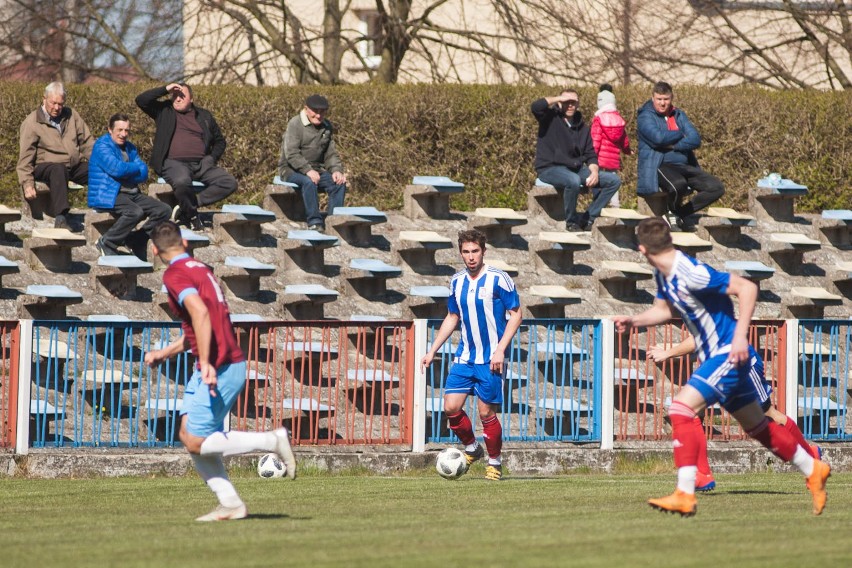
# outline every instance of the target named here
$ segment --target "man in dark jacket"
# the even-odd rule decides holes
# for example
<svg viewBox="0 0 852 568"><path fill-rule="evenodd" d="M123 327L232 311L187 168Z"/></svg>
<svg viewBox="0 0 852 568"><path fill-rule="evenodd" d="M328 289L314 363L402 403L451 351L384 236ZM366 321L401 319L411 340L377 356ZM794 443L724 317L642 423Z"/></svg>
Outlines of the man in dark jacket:
<svg viewBox="0 0 852 568"><path fill-rule="evenodd" d="M539 124L536 149L535 168L540 180L562 190L567 230L573 232L589 230L601 211L620 187L621 181L617 174L610 172L600 172L590 133L590 128L584 122L579 110L579 96L576 91L565 89L560 95L538 99L531 104L531 111ZM578 196L582 187L592 189L593 200L586 212L581 214L576 211Z"/></svg>
<svg viewBox="0 0 852 568"><path fill-rule="evenodd" d="M137 96L135 104L155 120L156 129L150 165L173 189L178 202L172 213L172 219L189 226L194 230L203 228L197 212L198 207L212 204L225 198L236 190L237 183L234 177L216 165L226 149L226 141L211 113L194 105L191 88L185 84L173 83L146 91ZM199 181L205 186L196 194L192 181ZM167 100L159 100L166 95L171 97Z"/></svg>
<svg viewBox="0 0 852 568"><path fill-rule="evenodd" d="M701 137L683 110L673 107L673 89L667 82L658 82L654 86L651 100L647 101L639 110L637 115L638 151L638 170L637 193L641 195L653 194L661 190L668 194L668 206L670 214L665 220L671 225L682 230L688 230L692 228L686 217L712 204L724 194L724 185L718 178L705 172L700 167L693 151L701 146ZM689 202L683 203L684 197L694 192L695 196Z"/></svg>

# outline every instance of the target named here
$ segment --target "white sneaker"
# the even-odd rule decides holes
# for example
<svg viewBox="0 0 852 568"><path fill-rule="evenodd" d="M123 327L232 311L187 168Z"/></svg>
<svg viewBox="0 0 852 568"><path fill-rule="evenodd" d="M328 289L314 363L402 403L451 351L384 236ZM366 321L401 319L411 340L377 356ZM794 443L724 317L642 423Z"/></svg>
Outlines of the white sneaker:
<svg viewBox="0 0 852 568"><path fill-rule="evenodd" d="M242 504L240 506L234 507L228 507L220 505L208 514L198 517L195 521L204 522L245 519L248 515L246 505Z"/></svg>
<svg viewBox="0 0 852 568"><path fill-rule="evenodd" d="M273 432L277 439L276 453L279 457L286 467L286 475L291 479L295 479L296 475L296 460L289 441L289 434L286 428L279 428Z"/></svg>

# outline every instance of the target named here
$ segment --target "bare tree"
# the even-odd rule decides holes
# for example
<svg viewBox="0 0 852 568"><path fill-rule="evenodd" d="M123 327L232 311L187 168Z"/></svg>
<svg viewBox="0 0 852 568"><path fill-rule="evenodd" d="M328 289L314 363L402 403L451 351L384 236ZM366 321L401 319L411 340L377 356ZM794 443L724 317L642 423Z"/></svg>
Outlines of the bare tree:
<svg viewBox="0 0 852 568"><path fill-rule="evenodd" d="M5 75L22 79L41 80L58 78L68 82L80 82L94 78L110 81L124 81L134 78L163 79L178 76L182 73L182 39L181 2L177 0L1 0L4 19L0 22L0 63Z"/></svg>

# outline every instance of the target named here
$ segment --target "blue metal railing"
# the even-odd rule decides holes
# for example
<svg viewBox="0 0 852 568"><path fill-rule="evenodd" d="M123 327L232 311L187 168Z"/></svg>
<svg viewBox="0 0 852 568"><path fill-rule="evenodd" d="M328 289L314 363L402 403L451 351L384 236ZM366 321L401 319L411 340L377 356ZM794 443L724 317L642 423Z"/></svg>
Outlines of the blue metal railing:
<svg viewBox="0 0 852 568"><path fill-rule="evenodd" d="M799 325L799 343L795 348L799 356L798 404L803 434L810 439L846 441L852 440L851 426L847 421L848 399L850 392L850 365L849 355L852 344L852 320L800 320Z"/></svg>
<svg viewBox="0 0 852 568"><path fill-rule="evenodd" d="M505 441L549 441L592 442L601 440L601 421L602 333L600 320L537 319L524 321L511 344L504 387L504 400L499 414ZM459 335L458 330L443 346L427 372L426 380L427 442L459 442L447 427L443 405L444 383L458 345ZM427 344L431 345L442 320L428 320L427 325ZM465 409L473 422L477 420L475 400L470 396Z"/></svg>

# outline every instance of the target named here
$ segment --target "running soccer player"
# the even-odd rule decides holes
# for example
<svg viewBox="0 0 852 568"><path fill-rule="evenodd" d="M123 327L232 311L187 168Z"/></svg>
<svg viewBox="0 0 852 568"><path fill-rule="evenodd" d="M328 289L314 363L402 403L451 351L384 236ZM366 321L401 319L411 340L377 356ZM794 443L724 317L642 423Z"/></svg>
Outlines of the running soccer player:
<svg viewBox="0 0 852 568"><path fill-rule="evenodd" d="M787 430L764 415L758 403L754 385L750 377L752 355L757 354L748 343L747 335L757 296L757 288L753 283L735 275L720 272L673 248L669 225L661 218L649 218L640 222L637 228L639 250L654 268L658 291L653 306L639 315L613 317L616 330L621 334L631 328L657 325L669 320L678 311L694 339L701 364L674 398L669 410L672 432L675 464L678 469L676 491L667 497L648 500L651 507L687 516L694 515L697 509L695 489L699 448L704 432L694 419L707 405L719 403L738 420L745 431L779 458L792 463L805 475L807 486L812 495L813 513L819 515L824 509L827 496L825 487L831 468L800 446ZM730 295L739 299L739 320L735 317Z"/></svg>
<svg viewBox="0 0 852 568"><path fill-rule="evenodd" d="M488 458L485 477L498 482L502 477L502 428L497 415L503 400L503 380L506 371L505 353L522 320L519 297L512 279L503 271L484 265L487 237L478 230L459 231L458 246L465 268L454 275L450 283L451 294L448 300L448 313L437 333L431 347L420 363L424 369L431 363L436 353L461 322L461 339L445 382L444 407L452 430L464 445L468 466L484 456L485 452L476 440L471 422L463 408L468 395L476 394Z"/></svg>
<svg viewBox="0 0 852 568"><path fill-rule="evenodd" d="M296 474L296 464L286 428L254 433L235 431L223 432L223 423L247 379L245 358L236 340L227 305L220 285L207 265L192 258L186 251L187 244L175 222L167 221L155 227L151 235L153 250L168 267L163 276L171 310L182 320L182 335L167 347L145 353L145 363L153 367L190 347L197 360L197 366L185 389L181 412L180 439L191 456L196 470L219 500L219 507L195 520L200 521L219 521L245 518L248 510L229 480L222 457L256 451L275 452L286 465L286 473L292 480Z"/></svg>
<svg viewBox="0 0 852 568"><path fill-rule="evenodd" d="M766 417L784 427L796 441L798 445L807 451L816 459L821 459L821 452L817 445L809 444L798 427L795 420L781 412L773 406L771 401L772 385L765 379L764 363L759 354L754 351L750 360L751 368L749 376L754 386L759 404ZM706 437L701 435L698 457L695 491L700 492L711 491L717 487L707 457L707 442ZM648 352L648 357L655 362L659 363L671 358L677 357L695 352L696 345L692 336L688 335L684 340L668 349L664 349L658 346L651 347ZM697 415L694 419L699 428L703 428L702 420Z"/></svg>

